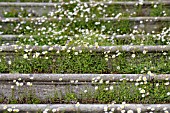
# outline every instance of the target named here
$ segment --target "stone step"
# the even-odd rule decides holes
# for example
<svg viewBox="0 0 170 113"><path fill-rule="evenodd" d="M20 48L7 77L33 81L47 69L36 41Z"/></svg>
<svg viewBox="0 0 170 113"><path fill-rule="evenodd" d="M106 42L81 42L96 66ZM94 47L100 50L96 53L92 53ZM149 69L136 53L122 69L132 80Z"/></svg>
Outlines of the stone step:
<svg viewBox="0 0 170 113"><path fill-rule="evenodd" d="M165 21L165 22L167 21L169 22L170 21L170 17L119 17L121 18L109 17L111 18L107 17L109 18L89 18L89 20L93 20L104 21L119 21L121 20L126 21L126 20L134 22L138 22L142 21L146 22L150 21L149 22L155 21L157 22L162 21L160 22ZM62 20L63 19L57 18L53 18L41 17L34 17L30 18L10 18L0 19L0 22L7 23L26 21L30 21L32 22L37 21L41 22L42 21L58 21ZM69 18L62 18L64 19L63 20L70 21L73 19ZM83 20L83 17L82 19L80 18L74 18L73 20Z"/></svg>
<svg viewBox="0 0 170 113"><path fill-rule="evenodd" d="M55 2L53 3L58 2L70 2L70 0L1 0L0 2ZM82 2L99 2L99 1L101 2L106 1L104 2L108 2L110 1L109 0L79 0ZM141 2L141 0L120 0L123 1L132 1ZM167 0L156 0L152 2L159 1L159 2L162 1L169 1ZM152 1L150 0L142 0L145 1ZM113 1L113 2L117 0L110 0L111 1Z"/></svg>
<svg viewBox="0 0 170 113"><path fill-rule="evenodd" d="M168 43L164 44L166 43L162 40L169 40L170 35L166 34L163 35L159 34L152 34L146 35L142 34L134 35L130 34L126 34L124 35L115 35L109 36L103 41L107 41L107 43L105 45L104 43L101 45L99 46L104 46L108 45L108 44L113 46L114 45L128 45L126 44L134 45L138 45L140 43L144 43L144 45L151 45L150 43L152 42L152 45L165 45L167 44L168 46ZM46 37L53 38L49 35L39 35L41 36L35 35L0 35L0 39L1 41L0 45L10 45L19 44L17 45L26 44L31 44L31 42L26 42L23 40L30 40L32 37L35 41L38 37L41 38ZM76 40L82 39L82 41L84 36L82 36L81 35L77 38L74 36L68 36L62 39L59 39L59 41L63 40L63 41L67 40L65 44L66 45L73 45ZM59 38L60 38L60 36L54 36L52 37ZM94 41L96 42L100 44L100 41ZM162 41L158 43L158 40ZM71 40L72 38L72 42ZM56 43L57 45L57 42Z"/></svg>
<svg viewBox="0 0 170 113"><path fill-rule="evenodd" d="M158 113L162 112L168 113L170 110L170 104L12 104L6 105L4 104L0 104L0 111L11 110L12 107L14 110L18 110L19 108L19 111L24 112L33 113L37 113L37 111L41 111L47 112L49 111L69 113L77 112L86 113L99 113L108 112L110 111L112 113L112 112L121 113L121 111L124 111L128 113L132 113L137 112L137 113L146 112L151 112ZM3 109L4 107L5 109L5 110ZM13 108L14 107L16 108Z"/></svg>
<svg viewBox="0 0 170 113"><path fill-rule="evenodd" d="M157 66L160 72L167 73L168 69L164 71L164 67L162 63L167 63L169 58L170 45L158 45L154 46L150 45L146 46L140 45L129 45L107 46L92 46L88 47L78 46L74 47L64 46L35 46L27 45L23 46L13 45L7 46L0 46L0 54L4 55L8 62L8 66L0 59L1 64L0 69L7 69L10 73L12 68L17 68L13 70L11 71L15 74L0 74L0 113L6 110L10 111L10 108L24 112L50 111L51 110L71 113L75 112L90 113L99 113L108 112L113 110L118 113L123 111L128 113L137 112L155 112L159 113L164 112L170 112L170 84L169 86L170 78L170 74L156 74L152 73L144 74L46 74L16 74L19 68L24 70L24 65L20 61L16 66L10 64L11 58L8 59L8 54L14 55L14 53L25 54L27 50L32 52L32 53L45 51L54 52L69 50L77 51L86 50L91 52L104 53L103 58L107 59L106 67L109 68L110 72L120 73L121 72L112 71L113 67L113 64L121 61L110 61L110 57L106 56L109 54L117 54L117 52L121 52L134 53L130 56L129 60L138 52L147 52L151 54L147 66L152 66L149 62ZM57 6L64 3L33 3L31 2L21 3L17 0L17 3L0 2L0 34L4 34L0 36L1 42L4 41L8 42L17 40L18 38L29 38L31 35L36 36L38 35L20 30L22 32L15 32L13 28L22 22L28 22L32 21L33 24L26 23L34 28L35 26L34 21L42 22L41 21L57 22L61 19L51 17L49 18L41 18L42 15L46 15L51 11L55 11ZM111 21L112 23L122 21L127 21L131 23L129 29L134 29L143 31L144 30L146 34L131 35L126 32L126 35L121 34L111 36L111 34L105 33L112 39L128 39L136 37L140 38L147 37L147 33L152 33L148 35L159 35L163 28L167 27L168 28L170 24L170 17L151 17L150 13L155 4L162 4L166 9L170 9L170 2L166 0L153 1L155 2L145 1L143 3L134 1L108 2L85 2L88 4L104 4L112 7L112 5L121 5L118 9L122 8L122 12L125 8L128 13L134 12L136 9L132 7L137 4L142 8L139 17L101 18L93 21L102 21L106 22ZM29 18L4 18L3 11L10 11L16 8L16 12L20 10L23 6L29 13L33 12L35 17ZM135 64L142 63L142 61L135 60ZM102 59L96 59L96 65ZM80 65L80 70L86 66ZM36 27L39 28L44 26L46 27L50 27L45 25ZM161 54L155 57L154 58L153 54L157 54ZM115 27L120 26L120 23L116 26L112 25ZM24 36L20 37L20 34L24 34ZM40 63L39 68L43 68ZM68 21L73 19L64 19ZM62 72L65 71L63 66ZM32 31L36 31L35 27ZM29 58L27 62L31 62ZM142 70L145 66L141 66ZM68 67L68 69L72 69L72 67ZM163 58L163 55L168 55ZM158 57L162 58L159 61ZM59 67L62 64L58 63ZM129 104L124 104L125 101ZM105 26L105 23L101 24ZM5 32L9 30L11 32ZM160 65L156 62L160 62ZM87 65L92 67L93 65ZM125 66L120 68L126 68ZM167 37L169 37L168 33ZM4 68L2 68L4 64ZM116 104L109 104L114 103Z"/></svg>
<svg viewBox="0 0 170 113"><path fill-rule="evenodd" d="M164 45L148 46L132 45L133 46L129 45L123 45L121 46L98 46L86 47L82 46L74 47L74 51L78 51L83 50L97 52L108 52L108 51L112 53L117 52L115 51L126 52L141 52L145 51L150 52L165 52L170 50L170 46L168 45ZM15 45L12 45L8 46L0 46L0 49L1 53L4 52L14 52L14 54L16 50L18 52L27 50L29 51L30 49L32 52L49 51L57 51L55 52L59 51L68 50L72 50L73 47L65 46L32 46L28 45L24 46Z"/></svg>
<svg viewBox="0 0 170 113"><path fill-rule="evenodd" d="M82 100L87 98L97 100L93 102L96 103L101 103L112 102L112 100L106 100L108 101L103 100L97 96L95 95L99 95L106 88L109 88L108 93L110 89L111 90L122 93L124 90L130 91L139 92L138 88L142 87L147 86L147 87L156 88L156 83L160 83L158 84L161 85L159 90L164 90L160 88L164 88L165 92L163 92L168 94L170 90L170 88L168 84L170 80L170 75L168 74L162 74L158 75L154 74L0 74L0 88L1 88L0 92L1 102L3 103L10 104L7 102L11 102L10 98L13 99L19 99L17 104L22 103L24 104L24 98L27 99L25 100L30 99L25 96L33 95L34 99L40 99L42 100L38 102L39 104L51 102L49 103L54 103L56 102L49 99L55 99L60 101L55 103L59 103L63 100L62 104L63 103L74 103L79 100L83 102ZM156 103L167 103L168 105L169 99L168 101L168 96L166 102L162 101L156 101ZM130 103L134 102L128 99L125 98L121 101L125 101ZM144 100L138 100L135 102L140 103L146 103L146 101ZM141 99L135 96L137 95L129 94L125 94L130 96L134 96L134 98L139 99ZM70 95L74 96L67 99L65 96L69 96ZM116 96L111 98L119 97L121 95L114 95ZM118 98L117 103L120 103L120 100ZM150 99L154 99L153 98L151 94L151 98L149 94ZM143 85L140 86L140 83L143 83ZM126 89L122 88L124 87L128 88ZM139 97L142 94L138 94ZM29 102L27 100L25 104ZM101 92L97 92L98 90L101 91ZM159 93L159 91L157 95L161 94ZM89 100L87 102L91 103ZM74 101L74 97L76 98ZM163 85L166 84L168 85ZM112 87L113 89L110 88ZM124 95L123 93L121 94ZM151 103L153 102L148 102Z"/></svg>
<svg viewBox="0 0 170 113"><path fill-rule="evenodd" d="M159 36L160 34L146 35L141 34L137 35L126 34L124 35L113 35L113 39L128 39L128 40L132 38L130 37L139 38L148 37ZM0 35L0 40L3 41L16 41L20 38L29 38L32 36L30 35ZM33 35L33 37L38 37L38 35ZM74 37L72 36L67 36L70 37ZM46 34L45 36L47 36ZM110 37L112 37L111 35ZM169 38L169 35L168 36Z"/></svg>
<svg viewBox="0 0 170 113"><path fill-rule="evenodd" d="M41 17L43 18L12 18L0 19L0 24L1 28L0 29L0 33L4 35L6 34L10 34L21 35L19 34L28 35L38 35L38 33L42 34L42 32L38 30L41 28L44 28L49 29L45 27L51 23L52 23L56 25L56 27L50 25L52 29L56 29L56 33L58 32L62 32L67 34L65 35L74 34L74 32L66 32L67 31L70 29L75 29L75 26L79 28L80 26L82 29L83 25L85 28L83 29L95 29L99 31L101 31L101 26L105 26L105 30L106 29L110 32L105 31L106 33L104 34L108 35L114 32L118 32L118 34L122 34L124 33L129 34L134 30L138 31L140 34L140 32L151 33L160 33L164 28L168 28L170 24L170 17L133 17L125 18L127 17L117 18L105 18L93 19L89 19L88 22L86 22L88 26L84 26L85 20L81 20L75 19L76 23L73 23L68 26L66 25L71 21L69 20L63 20L65 19L60 20L56 18L45 18ZM60 31L62 25L65 30L66 28L68 29L63 32L61 29ZM101 23L100 24L96 26L95 24L97 22ZM30 29L28 30L25 28L29 26ZM41 25L37 25L37 23L41 23ZM89 25L94 24L95 26L91 26ZM117 30L118 28L120 31L119 33ZM34 28L34 32L32 31ZM48 33L52 33L50 32L48 31ZM65 24L62 23L64 22Z"/></svg>
<svg viewBox="0 0 170 113"><path fill-rule="evenodd" d="M28 49L22 50L15 50L15 46L9 46L11 47L10 51L4 48L0 55L1 56L0 71L2 73L64 73L91 73L108 73L106 74L113 73L134 73L138 74L142 73L146 73L150 71L154 73L162 73L166 74L170 73L170 63L169 58L170 60L170 55L168 51L169 46L165 52L164 46L141 46L143 50L135 50L135 49L136 46L123 46L124 50L115 49L122 46L114 46L115 51L109 50L107 46L99 46L100 49L97 52L97 47L93 47L88 50L84 49L79 51L75 51L79 49L79 48L70 47L68 50L61 46L65 50L56 50L55 46L53 51L49 46L44 48L42 52L40 48L37 52L35 47L28 47ZM148 50L148 49L143 47L151 47L152 51ZM134 50L126 50L125 49L134 49ZM30 48L34 48L33 50Z"/></svg>
<svg viewBox="0 0 170 113"><path fill-rule="evenodd" d="M143 34L134 35L130 34L126 34L122 35L113 35L109 36L114 38L112 39L124 39L124 40L128 39L128 40L132 38L132 37L136 39L137 38L153 37L158 37L161 35L159 34L151 34L147 35ZM38 37L38 35L0 35L1 41L16 41L20 38L29 38L33 36L34 37ZM67 37L72 37L75 38L73 36L69 36ZM168 38L170 35L167 35ZM41 36L45 36L44 35L41 35ZM46 36L47 36L49 35L45 35Z"/></svg>
<svg viewBox="0 0 170 113"><path fill-rule="evenodd" d="M142 81L143 76L144 78L145 76L148 82L160 81L164 81L166 79L170 81L170 74L2 74L1 72L0 77L0 81L12 82L14 80L18 80L20 77L20 79L25 81L26 82L48 82L52 84L56 84L53 82L64 82L61 84L63 84L68 82L68 84L71 80L76 81L76 80L80 82L80 83L83 82L86 84L91 84L92 82L92 80L99 79L103 79L101 80L105 81L109 80L111 82L115 82L120 81L120 82L124 79L128 81L129 82L138 81L139 77ZM74 81L73 84L75 84ZM132 79L134 80L131 80Z"/></svg>
<svg viewBox="0 0 170 113"><path fill-rule="evenodd" d="M81 5L85 4L89 5L91 4L95 5L96 4L98 6L94 6L97 8L102 6L104 11L105 10L107 11L101 15L103 15L108 13L110 15L113 13L115 13L116 14L111 16L115 16L119 13L120 13L131 16L153 16L153 15L157 16L161 16L162 15L157 15L159 11L161 14L163 10L164 11L168 14L166 16L170 15L169 14L169 10L170 6L169 7L170 2L168 1L145 1L141 4L138 4L141 2L132 1L126 2L128 1L120 1L122 2L116 1L117 2L113 1L114 2L80 2ZM59 3L40 3L28 2L24 3L12 2L0 2L0 17L8 17L8 15L4 13L9 11L10 15L9 16L15 15L13 16L18 16L18 13L16 12L20 12L21 15L22 13L22 11L27 13L31 13L34 16L42 16L46 15L50 16L52 14L49 12L55 12L59 9L58 6L61 5L66 9L66 7L64 7L64 4L67 6L70 3L63 3L65 2ZM98 12L98 13L102 11L93 10L92 13ZM158 9L154 8L154 3L155 5L156 3L155 7L158 7ZM105 4L105 6L109 6L108 7L104 7ZM136 14L132 14L135 12L136 12ZM47 14L49 13L50 15ZM104 4L102 5L100 4ZM92 8L94 8L93 6ZM111 10L112 12L110 12ZM17 14L14 14L15 13ZM131 14L133 15L130 15Z"/></svg>
<svg viewBox="0 0 170 113"><path fill-rule="evenodd" d="M76 1L72 1L70 2L66 2L52 3L44 2L46 3L41 2L35 3L37 2L0 2L1 4L1 6L51 6L53 7L57 5L66 4L71 4L76 3ZM77 2L79 3L94 4L104 4L108 5L106 4L111 5L111 4L126 5L135 5L140 3L142 2L137 1L133 1L129 0L130 1L104 1L106 2L102 1L98 1L84 2ZM150 1L144 0L142 3L147 5L160 4L169 5L170 3L169 1L165 0L160 0Z"/></svg>

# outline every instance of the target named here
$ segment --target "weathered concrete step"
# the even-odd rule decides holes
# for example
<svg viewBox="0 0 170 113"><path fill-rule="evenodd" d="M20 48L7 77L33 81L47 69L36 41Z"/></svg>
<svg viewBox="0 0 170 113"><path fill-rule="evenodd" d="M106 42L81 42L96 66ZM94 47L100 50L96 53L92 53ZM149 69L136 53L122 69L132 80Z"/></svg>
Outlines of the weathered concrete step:
<svg viewBox="0 0 170 113"><path fill-rule="evenodd" d="M0 104L0 110L1 112L4 111L9 108L17 109L18 110L22 112L28 112L34 113L40 110L41 111L45 111L47 112L53 110L51 111L57 112L71 113L75 112L88 113L99 113L108 112L121 113L121 111L124 111L128 113L135 113L151 112L158 113L162 112L167 113L170 111L170 104L11 104L7 105L3 104ZM7 108L5 109L5 110L2 108ZM16 108L13 108L14 107Z"/></svg>
<svg viewBox="0 0 170 113"><path fill-rule="evenodd" d="M122 35L111 35L110 37L113 39L128 39L128 40L132 39L132 37L136 39L136 38L140 38L155 37L162 37L162 35L160 34L151 34L147 35L143 34L134 35L130 34L126 34ZM39 35L41 36L37 35L0 35L0 40L3 41L16 41L20 38L24 38L23 39L25 38L36 37L47 36L51 36L49 35ZM164 38L165 36L170 37L170 33L169 35L164 35ZM73 36L67 36L73 38L75 37Z"/></svg>
<svg viewBox="0 0 170 113"><path fill-rule="evenodd" d="M85 82L85 84L91 84L91 81L97 79L103 79L103 81L105 81L109 80L111 82L122 81L122 79L126 79L128 82L132 82L138 80L140 78L146 77L147 81L152 82L155 80L164 81L166 79L170 81L170 74L151 74L153 75L145 74L0 74L0 81L7 81L7 82L19 79L20 78L21 80L34 82L66 82L70 82L70 80L76 81L77 79L80 82ZM50 83L52 84L54 83ZM131 80L132 79L134 80Z"/></svg>
<svg viewBox="0 0 170 113"><path fill-rule="evenodd" d="M71 3L66 2L54 3L47 3L49 2L44 3L38 2L40 3L32 2L23 2L25 3L19 2L21 3L17 2L0 2L0 6L43 6L43 7L45 6L54 7L58 5L65 4L73 4L74 2L70 2ZM102 4L109 5L113 4L120 5L135 5L141 3L138 1L118 1L102 2L97 2L94 1L90 2L77 2L81 4L81 3L84 4L84 3L89 4ZM170 3L170 1L164 0L162 1L144 1L142 2L144 6L145 5L149 5L158 4L169 5ZM76 2L75 0L75 4Z"/></svg>
<svg viewBox="0 0 170 113"><path fill-rule="evenodd" d="M151 34L147 35L143 34L134 35L130 34L125 34L123 35L113 35L109 36L112 37L114 39L125 39L126 40L127 39L128 40L132 38L132 37L136 39L136 38L140 38L153 37L161 37L161 35L159 34ZM3 41L16 41L20 38L25 38L36 37L40 37L44 35L39 35L41 36L37 35L0 35L0 40ZM165 36L170 37L170 33L169 35L165 35ZM74 36L67 36L70 37L74 38ZM49 35L45 35L43 36L47 36Z"/></svg>
<svg viewBox="0 0 170 113"><path fill-rule="evenodd" d="M138 91L138 89L136 85L135 87L135 83L147 82L149 85L149 83L154 84L158 81L161 86L161 82L166 83L170 81L170 74L162 74L158 75L154 74L147 75L149 74L0 74L0 97L9 99L10 98L20 98L25 95L29 95L30 94L34 96L38 99L42 99L42 103L44 99L45 104L46 103L48 99L55 97L56 94L57 96L55 99L61 98L59 99L64 99L65 97L64 96L71 93L72 94L76 94L78 99L83 99L82 95L86 94L87 93L83 91L88 91L88 92L90 96L89 98L95 98L96 93L96 85L101 91L100 86L103 88L113 86L114 91L121 90L120 88L127 86L131 87L131 89L127 89L127 90L132 91ZM164 85L165 90L170 91L170 89L169 85L165 86ZM121 82L125 80L128 82ZM124 84L123 86L120 84ZM124 90L126 89L121 89ZM87 94L85 97L86 98ZM167 102L169 101L168 99Z"/></svg>
<svg viewBox="0 0 170 113"><path fill-rule="evenodd" d="M143 22L148 22L157 21L155 22L162 21L168 21L168 22L170 21L170 17L119 17L121 18L109 17L111 18L107 17L109 18L88 18L91 20L107 21L115 21L126 20L134 22L145 21ZM54 18L40 17L33 17L31 18L3 18L5 19L1 18L0 21L1 22L5 23L8 22L6 23L10 22L14 22L29 21L41 21L39 22L44 21L58 21L62 20L62 19L58 18ZM63 18L64 21L65 20L72 20L68 18ZM76 18L73 20L81 20L81 18Z"/></svg>
<svg viewBox="0 0 170 113"><path fill-rule="evenodd" d="M58 2L70 2L70 0L59 0L61 1L57 0L1 0L0 2L55 2L53 3ZM79 0L82 2L100 2L98 1L102 2L104 1L107 2L105 1L109 2L109 0ZM133 1L138 2L139 1L140 3L140 0L122 0L120 1L124 1L128 2L126 1L135 2ZM167 0L154 0L156 1L160 1L158 2L165 1L169 1ZM143 0L146 1L152 1L150 0ZM112 0L113 2L115 1L113 0Z"/></svg>
<svg viewBox="0 0 170 113"><path fill-rule="evenodd" d="M138 2L133 2L135 1L129 2L126 1L122 2L83 2L78 4L85 4L89 5L90 4L94 4L98 5L96 8L100 6L100 4L107 5L109 6L102 9L107 11L112 10L114 11L112 12L116 14L117 13L116 10L119 11L119 13L124 13L129 15L134 13L135 11L138 17L139 16L150 16L150 14L156 12L156 11L162 13L162 11L168 11L170 8L169 3L170 5L170 2L168 1L164 1L160 2L156 1L151 2L145 1L142 6L139 7L136 5L140 3ZM56 12L58 10L57 6L59 5L63 5L63 4L67 5L70 3L37 3L31 2L21 3L15 2L17 3L1 2L0 3L0 17L5 17L4 12L12 12L12 14L18 12L22 13L23 10L26 10L28 14L29 13L30 13L35 16L42 16L46 15L50 12L52 11ZM161 8L158 10L154 8L153 9L153 4L159 5L157 6L158 8L160 4L161 5L163 5L162 8ZM110 5L113 5L112 8L109 9ZM113 10L114 8L115 10ZM98 12L100 12L99 10ZM106 11L105 13L107 13ZM15 16L17 16L16 14ZM93 12L94 14L94 11Z"/></svg>
<svg viewBox="0 0 170 113"><path fill-rule="evenodd" d="M150 52L163 52L168 51L170 50L170 46L168 45L163 45L149 46L133 45L134 46L128 45L123 45L121 46L97 46L87 47L79 46L74 48L74 51L84 50L96 52L104 52L108 51L111 52L115 52L119 50L121 52L141 52L145 51ZM30 50L33 52L38 51L58 51L69 50L67 49L71 50L72 48L73 47L65 46L32 46L28 45L24 46L15 45L11 45L9 46L0 46L0 51L3 52L13 52L15 53L16 49L19 53L19 51Z"/></svg>
<svg viewBox="0 0 170 113"><path fill-rule="evenodd" d="M151 34L147 35L141 34L136 35L128 34L120 35L116 35L108 36L108 38L104 40L108 41L110 42L106 44L115 45L113 46L118 45L125 45L129 44L134 45L140 45L138 44L139 42L144 43L146 42L147 44L142 44L145 45L168 45L168 42L167 44L163 43L165 42L163 41L159 43L157 41L162 39L165 40L169 40L170 36L170 34L168 34L162 35L162 33L160 34ZM32 37L37 39L37 37L39 38L46 37L53 38L49 36L51 35L39 35L41 36L35 35L0 35L0 44L1 46L6 45L15 45L19 44L17 45L24 44L30 44L26 42L24 42L25 39L28 40L32 38ZM75 41L69 41L70 40L68 39L78 40L82 38L83 38L83 36L79 36L79 38L77 38L73 36L68 36L63 39L60 40L64 40L62 41L67 40L69 40L67 41L66 41L65 45L69 45ZM152 44L148 44L149 40L150 42L151 40ZM61 36L52 36L58 38ZM99 45L101 46L105 46L105 44L101 44L103 45Z"/></svg>
<svg viewBox="0 0 170 113"><path fill-rule="evenodd" d="M124 29L121 31L128 33L131 31L132 33L132 29L137 30L139 31L137 32L141 32L145 31L145 33L151 33L154 31L155 33L159 33L165 27L169 27L170 23L170 17L131 17L125 18L127 17L123 17L121 18L107 18L89 19L89 22L86 23L89 24L94 23L100 21L100 25L97 25L100 26L105 25L106 29L110 30L112 32L117 32L117 29ZM50 22L52 22L56 23L56 27L62 25L63 27L62 21L65 21L64 28L68 27L68 26L65 25L71 21L69 19L65 19L67 20L67 23L64 19L60 20L59 18L47 18L42 17L40 18L12 18L0 19L0 26L1 26L0 30L1 34L21 34L21 33L25 35L25 34L30 35L28 34L32 34L36 35L34 34L40 31L37 30L41 27L45 27L47 30L46 26L49 25ZM86 20L77 19L75 24L71 24L69 27L74 28L76 23L77 28L78 27L81 27L85 21ZM22 24L24 23L29 24L30 28L29 33L28 30L25 30L26 28L25 24ZM96 26L95 30L96 29L100 31L102 27L98 27ZM41 25L37 25L37 22L43 23ZM34 28L34 32L30 32L30 30L33 30ZM86 29L90 29L88 25L87 28L85 27ZM81 23L82 21L82 25L77 23ZM55 27L51 26L53 30L53 28ZM23 29L18 29L21 28ZM69 33L68 31L67 34Z"/></svg>

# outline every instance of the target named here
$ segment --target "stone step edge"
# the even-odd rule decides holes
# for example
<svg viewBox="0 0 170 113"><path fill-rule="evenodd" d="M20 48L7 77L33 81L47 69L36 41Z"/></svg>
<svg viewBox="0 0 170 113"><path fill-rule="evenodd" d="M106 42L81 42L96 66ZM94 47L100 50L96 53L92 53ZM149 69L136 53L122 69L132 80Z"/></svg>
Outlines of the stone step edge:
<svg viewBox="0 0 170 113"><path fill-rule="evenodd" d="M25 81L40 82L52 82L50 81L59 82L70 82L70 80L78 80L80 82L91 82L91 81L103 79L105 81L109 80L110 81L121 81L125 79L126 80L129 82L137 81L139 80L143 80L144 77L146 80L151 82L156 81L162 81L167 80L165 81L170 81L170 74L152 74L154 73L148 74L2 74L1 72L0 77L0 81L11 81L20 79Z"/></svg>
<svg viewBox="0 0 170 113"><path fill-rule="evenodd" d="M168 113L167 111L170 111L170 104L123 104L125 103L121 104L82 104L76 103L78 104L7 104L9 105L4 104L0 104L0 111L2 111L6 110L10 108L16 109L20 111L34 112L39 110L48 112L46 111L52 110L56 112L56 111L73 112L80 111L78 112L89 113L101 113L109 111L111 111L111 110L115 112L118 111L120 112L122 110L129 111L129 113L136 112L140 113L140 111L143 112L152 112L150 111L155 112L153 111L159 112L157 111L162 112L160 111Z"/></svg>
<svg viewBox="0 0 170 113"><path fill-rule="evenodd" d="M153 46L149 45L151 46L135 45L127 45L111 46L92 46L88 47L80 46L75 47L67 46L57 46L59 45L51 46L35 46L27 45L23 46L15 45L10 45L8 46L0 46L0 52L19 52L24 50L24 51L26 50L34 52L43 51L50 51L48 52L53 51L55 52L60 51L64 51L69 49L70 50L78 51L83 50L93 52L105 52L110 53L118 51L123 52L145 52L143 51L150 52L166 52L170 51L170 45L157 45Z"/></svg>
<svg viewBox="0 0 170 113"><path fill-rule="evenodd" d="M125 20L138 22L139 21L143 21L148 22L157 21L155 22L160 21L168 21L168 22L170 21L170 17L121 17L117 18L113 17L109 17L105 18L88 18L90 21L90 19L92 20L107 21L116 21ZM28 21L41 21L39 22L52 21L67 20L78 20L80 19L81 21L81 18L61 18L63 19L59 18L54 18L40 17L24 18L13 18L9 17L11 18L0 18L0 22L6 23L7 22L13 22Z"/></svg>
<svg viewBox="0 0 170 113"><path fill-rule="evenodd" d="M118 5L150 5L157 4L170 5L170 1L144 1L142 2L136 1L137 2L133 1L128 1L128 2L126 1L122 2L124 1L120 2L115 1L109 2L97 2L93 1L91 2L78 2L81 4L100 4L109 5L113 4ZM34 6L45 7L43 6L50 7L56 7L57 5L66 4L70 4L67 2L54 3L50 3L48 2L44 3L38 2L40 3L34 2L0 2L0 7L3 6L23 6L21 7L28 6Z"/></svg>
<svg viewBox="0 0 170 113"><path fill-rule="evenodd" d="M17 38L29 38L30 36L35 37L47 36L51 36L53 35L7 35L3 34L5 35L0 35L0 40L3 41L17 41ZM160 37L162 36L159 34L152 34L148 35L142 34L134 35L128 34L124 34L126 35L114 35L110 36L110 38L115 39L126 39L127 38L128 39L133 37L136 38L152 37L156 36L157 38L157 36ZM74 36L67 36L70 37L74 38ZM60 36L52 36L54 37L58 37ZM169 37L170 35L166 35ZM80 37L82 37L81 35Z"/></svg>

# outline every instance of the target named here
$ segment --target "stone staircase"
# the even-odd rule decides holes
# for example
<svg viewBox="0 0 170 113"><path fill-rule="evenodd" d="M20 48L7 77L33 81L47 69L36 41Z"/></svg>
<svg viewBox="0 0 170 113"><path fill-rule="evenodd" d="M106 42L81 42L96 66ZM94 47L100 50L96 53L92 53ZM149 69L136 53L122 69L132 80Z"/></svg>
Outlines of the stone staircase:
<svg viewBox="0 0 170 113"><path fill-rule="evenodd" d="M157 0L153 1L149 0L83 0L79 1L59 0L0 0L0 112L7 112L54 113L52 112L61 113L121 113L170 113L170 52L170 0Z"/></svg>

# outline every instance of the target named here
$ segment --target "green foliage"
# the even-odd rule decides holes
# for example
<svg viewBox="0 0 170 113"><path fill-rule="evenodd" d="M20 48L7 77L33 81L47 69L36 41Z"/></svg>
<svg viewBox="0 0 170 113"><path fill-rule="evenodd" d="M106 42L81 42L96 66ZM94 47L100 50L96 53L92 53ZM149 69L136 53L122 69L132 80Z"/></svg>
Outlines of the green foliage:
<svg viewBox="0 0 170 113"><path fill-rule="evenodd" d="M161 4L162 5L153 5L153 8L151 9L150 16L156 16L154 17L165 16L169 16L170 12L167 8L163 7L165 6Z"/></svg>
<svg viewBox="0 0 170 113"><path fill-rule="evenodd" d="M77 99L77 95L74 93L66 93L66 96L65 94L64 99L65 101L70 103L71 101L75 101L76 103Z"/></svg>
<svg viewBox="0 0 170 113"><path fill-rule="evenodd" d="M133 53L135 56L133 59L132 54L132 53L114 53L106 55L105 54L97 53L93 52L93 53L88 52L84 52L87 50L82 50L85 51L81 53L76 51L64 52L56 53L50 52L45 55L41 54L38 58L33 58L34 53L31 53L25 60L23 57L25 53L20 54L15 56L15 53L13 58L7 58L1 57L0 70L1 73L122 73L132 73L137 74L146 73L150 71L154 73L168 73L170 72L170 68L169 53L145 53L147 54L139 53ZM8 61L11 61L11 64L8 63Z"/></svg>
<svg viewBox="0 0 170 113"><path fill-rule="evenodd" d="M116 85L99 85L99 88L95 94L96 94L95 96L98 101L102 103L110 103L115 101L117 103L125 102L130 103L139 102L140 100L139 94L137 89L133 84L129 85L127 84L125 80L123 82L119 84L119 83L114 84ZM110 88L113 87L113 89ZM131 93L132 92L134 93Z"/></svg>

